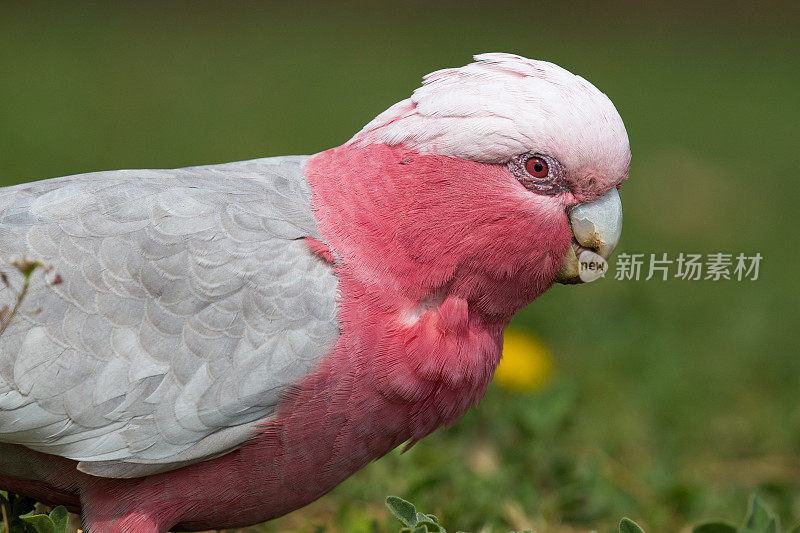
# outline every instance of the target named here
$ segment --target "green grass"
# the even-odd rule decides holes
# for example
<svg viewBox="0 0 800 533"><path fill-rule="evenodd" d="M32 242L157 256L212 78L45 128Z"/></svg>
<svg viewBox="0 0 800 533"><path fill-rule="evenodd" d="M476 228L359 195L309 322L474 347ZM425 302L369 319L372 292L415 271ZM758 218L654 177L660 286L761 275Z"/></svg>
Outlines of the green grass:
<svg viewBox="0 0 800 533"><path fill-rule="evenodd" d="M739 522L749 493L757 488L786 521L800 513L800 377L797 255L793 240L800 196L798 15L793 3L753 7L741 4L702 8L659 6L655 13L632 4L604 7L512 3L352 4L314 2L301 5L181 3L0 6L0 183L5 184L92 170L145 167L172 167L292 153L312 153L342 143L377 113L410 94L426 71L465 63L472 53L501 50L554 61L591 80L612 98L626 122L634 155L629 182L624 186L625 228L619 253L760 252L764 257L760 279L754 282L604 281L581 287L556 287L518 316L515 325L536 332L553 352L560 378L544 396L513 395L493 387L480 407L449 430L437 432L404 455L395 453L368 467L314 505L253 531L311 530L358 531L396 527L383 506L384 496L395 493L438 515L451 527L469 531L535 527L543 531L614 531L621 516L630 516L650 531L674 531L701 518L722 517Z"/></svg>

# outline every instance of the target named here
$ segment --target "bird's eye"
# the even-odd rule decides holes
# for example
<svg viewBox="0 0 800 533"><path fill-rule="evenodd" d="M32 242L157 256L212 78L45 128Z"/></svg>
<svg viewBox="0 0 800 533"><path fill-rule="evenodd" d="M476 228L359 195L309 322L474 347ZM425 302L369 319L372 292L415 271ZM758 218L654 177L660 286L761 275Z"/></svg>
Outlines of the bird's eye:
<svg viewBox="0 0 800 533"><path fill-rule="evenodd" d="M543 178L547 177L549 170L547 162L540 158L534 156L527 160L525 164L526 171L535 178Z"/></svg>
<svg viewBox="0 0 800 533"><path fill-rule="evenodd" d="M538 194L555 195L570 191L565 178L565 172L558 160L551 156L541 154L537 155L526 153L511 158L507 163L508 171L527 189Z"/></svg>

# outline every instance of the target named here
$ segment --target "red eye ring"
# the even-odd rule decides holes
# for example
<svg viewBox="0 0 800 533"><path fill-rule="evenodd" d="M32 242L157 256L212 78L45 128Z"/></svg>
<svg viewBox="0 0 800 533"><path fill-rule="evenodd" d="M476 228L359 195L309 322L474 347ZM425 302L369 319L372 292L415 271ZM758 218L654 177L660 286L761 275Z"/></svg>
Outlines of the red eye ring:
<svg viewBox="0 0 800 533"><path fill-rule="evenodd" d="M549 172L549 168L547 162L541 158L535 156L528 159L525 164L525 168L528 173L533 177L539 179L547 177Z"/></svg>

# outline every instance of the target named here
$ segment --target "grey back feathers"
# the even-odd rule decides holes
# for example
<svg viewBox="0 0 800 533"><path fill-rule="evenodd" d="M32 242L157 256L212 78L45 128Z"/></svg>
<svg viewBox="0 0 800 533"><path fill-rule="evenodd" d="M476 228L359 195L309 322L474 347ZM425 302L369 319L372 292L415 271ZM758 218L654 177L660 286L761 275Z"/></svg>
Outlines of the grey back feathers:
<svg viewBox="0 0 800 533"><path fill-rule="evenodd" d="M64 281L57 286L35 285L18 315L0 339L0 441L78 460L81 471L105 477L134 477L171 469L228 452L255 434L257 424L272 416L286 388L310 373L337 338L336 279L330 267L308 251L303 237L319 237L310 204L310 190L301 169L308 157L294 156L173 170L132 170L81 174L0 189L0 261L27 254L53 265ZM11 291L0 291L0 306L12 303Z"/></svg>

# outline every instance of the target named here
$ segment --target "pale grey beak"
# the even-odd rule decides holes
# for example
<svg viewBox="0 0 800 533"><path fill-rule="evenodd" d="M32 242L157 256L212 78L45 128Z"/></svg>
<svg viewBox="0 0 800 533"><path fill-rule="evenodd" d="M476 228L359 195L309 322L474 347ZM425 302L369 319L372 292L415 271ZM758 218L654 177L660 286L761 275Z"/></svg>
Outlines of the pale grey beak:
<svg viewBox="0 0 800 533"><path fill-rule="evenodd" d="M579 275L579 256L585 251L589 251L600 256L603 260L607 260L611 255L619 242L622 228L622 206L618 191L613 189L595 201L577 205L572 208L569 214L569 218L574 237L572 245L566 256L562 268L557 275L556 281L563 283L579 283L583 281Z"/></svg>

